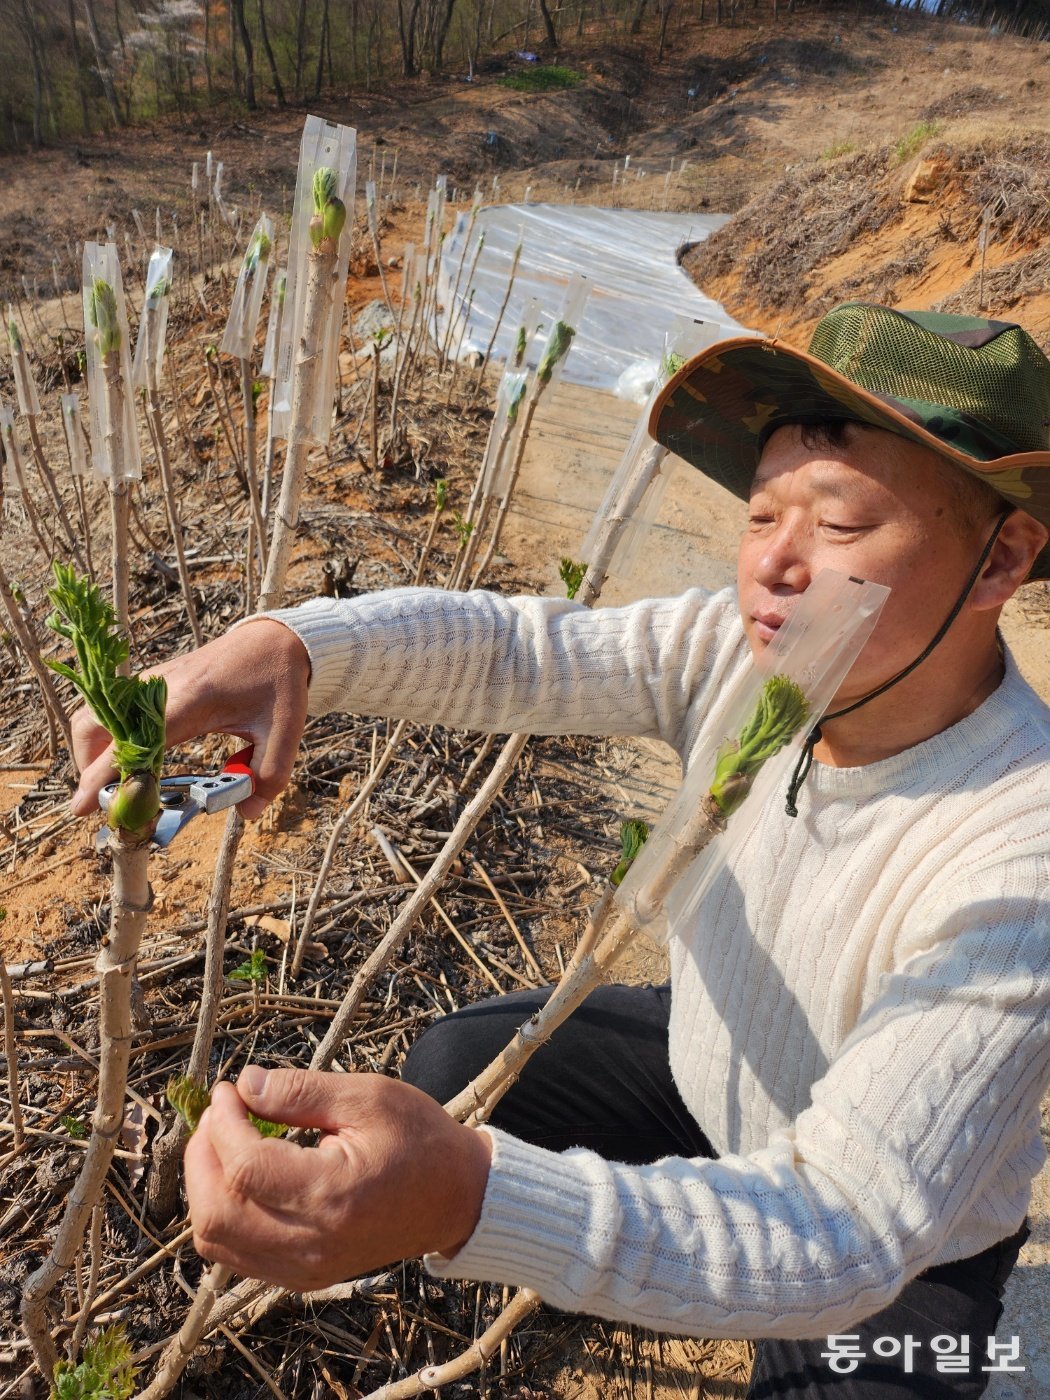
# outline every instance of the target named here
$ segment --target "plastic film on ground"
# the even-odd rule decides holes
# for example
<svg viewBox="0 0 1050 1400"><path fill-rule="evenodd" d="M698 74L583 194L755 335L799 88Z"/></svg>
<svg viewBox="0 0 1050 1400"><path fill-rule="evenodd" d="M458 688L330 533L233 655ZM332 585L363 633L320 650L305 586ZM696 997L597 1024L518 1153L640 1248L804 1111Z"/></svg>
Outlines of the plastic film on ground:
<svg viewBox="0 0 1050 1400"><path fill-rule="evenodd" d="M727 216L669 213L540 204L483 207L472 221L470 211L460 213L441 250L436 339L458 349L458 358L479 363L493 335L519 243L523 246L509 302L493 346L493 358L502 362L511 354L526 302L535 297L548 318L552 317L574 272L587 275L591 290L564 373L569 382L614 392L640 361L660 362L666 336L676 317L685 316L711 325L711 339L750 333L692 284L677 262L683 247L701 241L725 222ZM456 271L472 263L475 243L483 236L484 246L470 282ZM451 334L445 318L452 315Z"/></svg>

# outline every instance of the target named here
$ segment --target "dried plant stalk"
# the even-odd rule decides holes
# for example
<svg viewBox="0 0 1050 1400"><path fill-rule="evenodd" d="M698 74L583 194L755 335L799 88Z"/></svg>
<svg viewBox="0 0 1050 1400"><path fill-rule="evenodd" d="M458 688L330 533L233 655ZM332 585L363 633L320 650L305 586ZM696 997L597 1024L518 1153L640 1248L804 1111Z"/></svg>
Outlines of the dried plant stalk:
<svg viewBox="0 0 1050 1400"><path fill-rule="evenodd" d="M177 567L189 623L195 646L200 647L204 641L193 595L185 553L180 516L163 417L160 406L155 363L151 348L155 336L154 326L157 310L151 299L146 302L143 313L142 333L146 338L145 361L147 368L146 411L156 447L164 504L176 557Z"/></svg>
<svg viewBox="0 0 1050 1400"><path fill-rule="evenodd" d="M95 961L99 980L100 1029L100 1067L97 1105L92 1118L92 1132L79 1175L67 1198L66 1209L52 1248L43 1263L25 1283L22 1304L22 1322L43 1376L50 1376L59 1358L46 1319L46 1299L73 1264L84 1237L86 1226L105 1179L123 1122L128 1063L133 1034L131 992L134 967L151 901L147 870L150 830L138 833L113 830L108 843L113 856L113 880L109 937Z"/></svg>
<svg viewBox="0 0 1050 1400"><path fill-rule="evenodd" d="M25 655L40 688L50 729L54 726L61 730L68 752L72 753L72 739L70 725L51 676L43 661L35 636L23 616L7 575L0 565L0 598L8 615L12 629Z"/></svg>
<svg viewBox="0 0 1050 1400"><path fill-rule="evenodd" d="M426 1366L414 1375L400 1381L387 1383L365 1396L363 1400L410 1400L426 1391L436 1391L441 1387L463 1379L481 1368L500 1348L512 1331L538 1308L542 1300L537 1293L527 1289L520 1290L493 1322L471 1346L444 1364Z"/></svg>
<svg viewBox="0 0 1050 1400"><path fill-rule="evenodd" d="M124 446L123 440L124 418L124 383L119 349L112 349L102 357L107 401L107 419L106 438L110 463L109 490L111 510L111 560L114 609L119 625L130 641L129 583L130 577L128 554L129 530L129 482L123 474ZM130 659L122 663L120 674L130 674Z"/></svg>
<svg viewBox="0 0 1050 1400"><path fill-rule="evenodd" d="M306 461L310 444L309 415L317 393L317 380L321 370L323 348L322 339L327 329L331 299L336 278L337 249L335 240L325 238L309 255L305 297L304 329L297 355L290 424L285 463L266 572L258 601L258 611L265 611L280 604L299 516L299 507Z"/></svg>
<svg viewBox="0 0 1050 1400"><path fill-rule="evenodd" d="M5 960L0 955L0 995L2 999L4 1022L4 1039L13 1130L12 1145L16 1152L22 1145L24 1138L24 1128L20 1101L17 1051L15 1033L12 985Z"/></svg>
<svg viewBox="0 0 1050 1400"><path fill-rule="evenodd" d="M608 569L623 531L634 517L648 488L660 472L667 455L667 449L654 442L645 452L636 470L608 516L600 522L592 557L587 563L586 572L576 594L577 600L590 607L598 596L606 578Z"/></svg>

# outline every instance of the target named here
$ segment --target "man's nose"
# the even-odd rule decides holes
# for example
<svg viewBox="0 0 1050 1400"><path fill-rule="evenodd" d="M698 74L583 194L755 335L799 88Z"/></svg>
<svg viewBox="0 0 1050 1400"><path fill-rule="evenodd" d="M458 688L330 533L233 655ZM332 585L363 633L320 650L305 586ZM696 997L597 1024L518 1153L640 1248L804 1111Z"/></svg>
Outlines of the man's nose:
<svg viewBox="0 0 1050 1400"><path fill-rule="evenodd" d="M811 581L811 572L802 540L798 537L798 532L785 523L779 526L762 541L762 548L753 566L753 576L756 582L767 588L786 587L795 592L803 592Z"/></svg>

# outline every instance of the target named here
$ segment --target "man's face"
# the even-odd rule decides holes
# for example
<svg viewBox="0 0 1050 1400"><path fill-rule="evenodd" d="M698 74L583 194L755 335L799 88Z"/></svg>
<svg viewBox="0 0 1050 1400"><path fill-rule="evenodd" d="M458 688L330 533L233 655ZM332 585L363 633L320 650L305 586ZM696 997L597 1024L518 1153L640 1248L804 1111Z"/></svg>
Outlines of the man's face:
<svg viewBox="0 0 1050 1400"><path fill-rule="evenodd" d="M888 586L891 591L874 632L835 699L841 704L864 694L905 667L926 647L947 615L978 556L988 529L960 525L949 484L936 468L934 454L887 431L850 424L842 447L805 447L800 427L791 424L775 431L762 453L752 490L748 524L738 552L738 591L744 628L753 653L757 657L788 618L812 579L824 568Z"/></svg>

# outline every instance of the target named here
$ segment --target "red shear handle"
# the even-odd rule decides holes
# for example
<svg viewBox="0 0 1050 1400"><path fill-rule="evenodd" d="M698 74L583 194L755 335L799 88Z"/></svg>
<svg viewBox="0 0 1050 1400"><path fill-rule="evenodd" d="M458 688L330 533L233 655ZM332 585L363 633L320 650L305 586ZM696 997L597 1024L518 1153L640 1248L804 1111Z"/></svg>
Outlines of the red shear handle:
<svg viewBox="0 0 1050 1400"><path fill-rule="evenodd" d="M255 776L251 769L250 765L254 752L254 745L250 744L232 755L225 764L222 771L240 776L247 776L251 783L252 792L255 792Z"/></svg>

